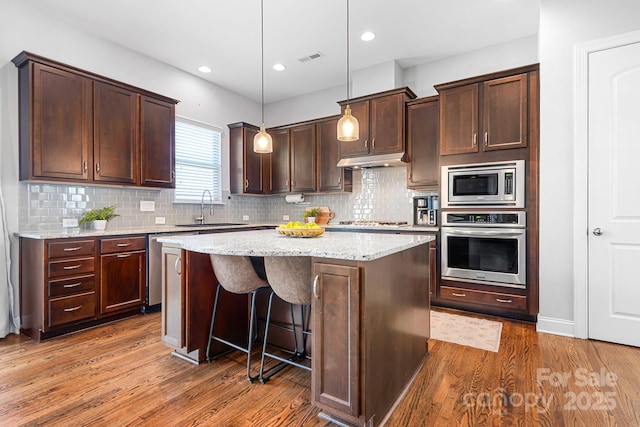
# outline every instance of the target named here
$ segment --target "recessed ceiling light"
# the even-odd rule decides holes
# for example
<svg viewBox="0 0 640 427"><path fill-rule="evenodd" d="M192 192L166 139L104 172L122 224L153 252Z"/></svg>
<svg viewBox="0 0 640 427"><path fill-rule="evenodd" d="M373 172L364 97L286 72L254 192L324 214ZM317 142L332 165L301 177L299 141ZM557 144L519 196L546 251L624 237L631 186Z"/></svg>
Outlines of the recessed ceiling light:
<svg viewBox="0 0 640 427"><path fill-rule="evenodd" d="M374 39L375 39L376 36L375 33L368 31L366 32L364 32L361 36L361 40L366 41L370 41Z"/></svg>
<svg viewBox="0 0 640 427"><path fill-rule="evenodd" d="M206 66L203 65L198 68L199 71L203 73L210 73L212 71L210 67Z"/></svg>
<svg viewBox="0 0 640 427"><path fill-rule="evenodd" d="M274 65L273 64L273 69L277 71L284 71L286 68L286 66L282 64L278 63Z"/></svg>

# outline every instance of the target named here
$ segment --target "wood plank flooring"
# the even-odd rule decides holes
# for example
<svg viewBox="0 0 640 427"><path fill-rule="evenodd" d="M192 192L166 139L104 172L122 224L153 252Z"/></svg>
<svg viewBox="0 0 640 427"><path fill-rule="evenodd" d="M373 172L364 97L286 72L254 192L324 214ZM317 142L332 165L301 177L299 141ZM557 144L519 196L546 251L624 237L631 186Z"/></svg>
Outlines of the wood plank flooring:
<svg viewBox="0 0 640 427"><path fill-rule="evenodd" d="M318 411L310 404L310 373L290 367L265 384L246 382L244 353L237 352L213 363L196 366L174 357L160 342L160 314L156 313L136 317L35 344L28 337L12 335L0 341L0 425L5 426L174 426L197 425L224 426L331 426L317 416ZM537 333L533 325L500 319L503 323L501 347L497 353L431 340L429 355L409 390L385 424L394 427L431 426L640 426L640 349L596 341L590 341Z"/></svg>

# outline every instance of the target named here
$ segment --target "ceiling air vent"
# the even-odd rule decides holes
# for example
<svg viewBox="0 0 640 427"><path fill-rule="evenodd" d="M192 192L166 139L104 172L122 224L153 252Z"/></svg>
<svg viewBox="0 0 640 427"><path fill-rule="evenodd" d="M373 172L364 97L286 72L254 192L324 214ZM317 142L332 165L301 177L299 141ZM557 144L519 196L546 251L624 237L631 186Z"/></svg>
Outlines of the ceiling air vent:
<svg viewBox="0 0 640 427"><path fill-rule="evenodd" d="M317 59L323 56L324 56L324 54L320 52L315 52L317 53L310 54L310 55L299 58L298 57L299 62L304 63L312 60Z"/></svg>

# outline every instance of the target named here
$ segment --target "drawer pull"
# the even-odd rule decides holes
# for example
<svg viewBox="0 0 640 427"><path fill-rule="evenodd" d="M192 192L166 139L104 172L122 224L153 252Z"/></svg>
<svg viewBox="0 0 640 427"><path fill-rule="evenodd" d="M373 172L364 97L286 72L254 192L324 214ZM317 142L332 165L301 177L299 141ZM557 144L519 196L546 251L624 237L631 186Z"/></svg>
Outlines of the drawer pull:
<svg viewBox="0 0 640 427"><path fill-rule="evenodd" d="M81 267L81 265L76 265L72 266L64 266L63 269L66 270L71 270L76 269Z"/></svg>
<svg viewBox="0 0 640 427"><path fill-rule="evenodd" d="M82 309L82 305L80 305L75 307L69 308L65 308L64 311L67 312L71 312L79 310L81 307Z"/></svg>
<svg viewBox="0 0 640 427"><path fill-rule="evenodd" d="M319 276L317 275L316 275L313 282L313 293L316 299L320 299L318 298L320 297L317 292L317 288Z"/></svg>
<svg viewBox="0 0 640 427"><path fill-rule="evenodd" d="M62 286L65 288L72 288L82 285L82 282L77 282L79 283L70 284L66 284Z"/></svg>
<svg viewBox="0 0 640 427"><path fill-rule="evenodd" d="M513 303L513 300L509 299L506 299L496 298L496 301L502 303L509 303L507 304Z"/></svg>
<svg viewBox="0 0 640 427"><path fill-rule="evenodd" d="M124 258L129 257L132 255L129 253L125 254L119 254L118 253L117 258Z"/></svg>
<svg viewBox="0 0 640 427"><path fill-rule="evenodd" d="M131 243L119 243L118 242L117 247L126 247L131 245Z"/></svg>
<svg viewBox="0 0 640 427"><path fill-rule="evenodd" d="M73 247L71 248L64 248L63 251L68 252L77 251L81 249L81 247Z"/></svg>
<svg viewBox="0 0 640 427"><path fill-rule="evenodd" d="M457 297L466 297L466 294L462 293L458 293L452 292L452 294L450 295Z"/></svg>

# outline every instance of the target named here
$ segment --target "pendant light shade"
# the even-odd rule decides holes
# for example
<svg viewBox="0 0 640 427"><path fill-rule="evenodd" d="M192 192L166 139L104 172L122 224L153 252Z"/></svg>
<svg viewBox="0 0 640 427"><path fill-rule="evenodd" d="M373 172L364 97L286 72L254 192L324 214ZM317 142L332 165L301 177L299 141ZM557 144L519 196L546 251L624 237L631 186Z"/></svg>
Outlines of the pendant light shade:
<svg viewBox="0 0 640 427"><path fill-rule="evenodd" d="M357 119L351 114L351 109L348 103L345 109L345 113L339 120L337 126L337 133L338 131L337 139L340 141L354 141L359 139L359 123Z"/></svg>
<svg viewBox="0 0 640 427"><path fill-rule="evenodd" d="M262 121L259 132L254 136L253 147L254 152L259 153L269 153L273 152L273 146L272 137L266 132L264 124L264 0L261 0L261 111Z"/></svg>
<svg viewBox="0 0 640 427"><path fill-rule="evenodd" d="M273 146L272 137L266 131L263 123L260 128L260 130L254 137L253 144L253 148L254 152L259 153L271 153L273 150Z"/></svg>
<svg viewBox="0 0 640 427"><path fill-rule="evenodd" d="M349 26L349 0L346 0L347 7L346 20L346 79L347 105L346 105L344 114L339 120L337 126L337 139L340 141L355 141L359 139L359 122L351 113L351 109L349 103Z"/></svg>

